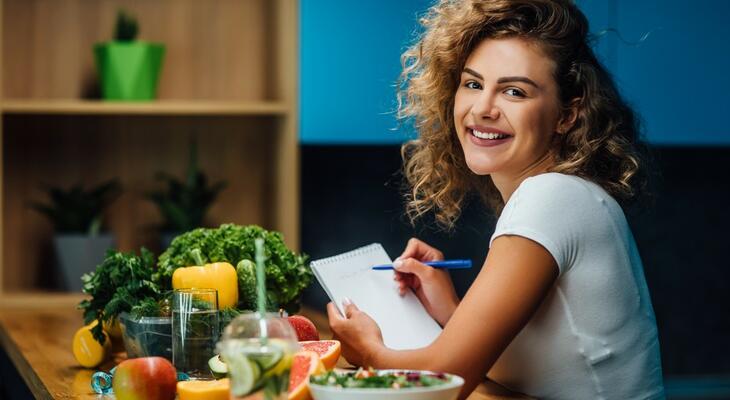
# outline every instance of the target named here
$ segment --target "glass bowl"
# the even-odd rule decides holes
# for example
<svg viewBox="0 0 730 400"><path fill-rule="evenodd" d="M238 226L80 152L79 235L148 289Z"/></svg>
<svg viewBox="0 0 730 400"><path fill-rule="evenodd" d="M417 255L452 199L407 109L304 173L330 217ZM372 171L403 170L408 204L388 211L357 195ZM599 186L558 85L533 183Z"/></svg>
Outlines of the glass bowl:
<svg viewBox="0 0 730 400"><path fill-rule="evenodd" d="M134 318L126 312L119 315L119 320L124 344L128 358L133 358L155 356L163 357L172 361L172 325L170 317L144 317Z"/></svg>

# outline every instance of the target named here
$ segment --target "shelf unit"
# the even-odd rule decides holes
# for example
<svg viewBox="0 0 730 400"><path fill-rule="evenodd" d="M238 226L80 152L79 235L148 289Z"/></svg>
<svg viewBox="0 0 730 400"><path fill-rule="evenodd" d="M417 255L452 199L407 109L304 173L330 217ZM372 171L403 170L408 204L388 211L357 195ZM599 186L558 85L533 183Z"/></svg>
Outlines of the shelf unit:
<svg viewBox="0 0 730 400"><path fill-rule="evenodd" d="M0 293L48 289L52 278L52 226L44 217L27 207L29 202L46 200L39 186L43 183L66 186L76 183L92 185L117 176L126 190L105 214L106 226L115 234L118 250L129 251L145 246L155 248L158 236L153 227L162 221L154 205L145 199L143 194L161 187L154 177L159 170L183 177L191 137L198 142L199 162L211 181L225 180L229 184L208 213L207 224L215 226L221 223L257 224L282 232L289 247L299 250L299 170L297 88L298 66L298 2L294 0L65 0L61 2L42 0L0 0L0 266ZM137 15L140 25L140 39L165 43L166 53L156 101L134 103L93 100L98 92L92 54L92 45L110 38L116 13L121 7Z"/></svg>

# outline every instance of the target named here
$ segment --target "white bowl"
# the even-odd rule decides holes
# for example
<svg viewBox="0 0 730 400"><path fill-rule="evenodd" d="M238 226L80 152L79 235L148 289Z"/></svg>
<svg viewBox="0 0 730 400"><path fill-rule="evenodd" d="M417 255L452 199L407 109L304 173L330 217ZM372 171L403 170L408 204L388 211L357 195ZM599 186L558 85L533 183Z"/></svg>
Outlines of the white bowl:
<svg viewBox="0 0 730 400"><path fill-rule="evenodd" d="M345 388L320 385L309 383L310 391L314 400L430 400L452 400L456 399L464 382L463 378L456 375L445 374L451 378L450 382L435 386L396 389L388 388ZM392 369L390 370L379 370L378 373L409 372L434 373L429 371L404 370Z"/></svg>

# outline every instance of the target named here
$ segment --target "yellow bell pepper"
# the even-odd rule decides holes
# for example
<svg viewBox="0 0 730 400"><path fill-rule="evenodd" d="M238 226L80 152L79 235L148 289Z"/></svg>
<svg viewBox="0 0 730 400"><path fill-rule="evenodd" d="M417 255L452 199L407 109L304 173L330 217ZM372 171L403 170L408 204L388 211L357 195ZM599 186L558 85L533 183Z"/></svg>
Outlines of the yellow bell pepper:
<svg viewBox="0 0 730 400"><path fill-rule="evenodd" d="M236 306L238 302L238 283L236 270L230 263L224 262L219 262L202 265L179 268L174 271L172 278L172 285L174 289L195 288L209 288L216 289L218 293L218 305L219 309ZM194 250L191 253L198 263L203 264L199 253Z"/></svg>

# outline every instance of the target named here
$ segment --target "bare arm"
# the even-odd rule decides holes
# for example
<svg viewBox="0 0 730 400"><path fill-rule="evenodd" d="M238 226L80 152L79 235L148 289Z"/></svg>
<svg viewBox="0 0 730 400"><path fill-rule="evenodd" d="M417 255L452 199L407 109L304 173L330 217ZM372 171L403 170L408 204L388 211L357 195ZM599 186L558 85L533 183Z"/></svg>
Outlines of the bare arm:
<svg viewBox="0 0 730 400"><path fill-rule="evenodd" d="M558 275L558 267L549 252L537 243L519 236L501 236L494 241L483 268L445 327L441 335L428 347L414 350L398 351L386 348L379 337L379 331L372 320L353 306L348 307L346 319L330 312L330 324L334 332L343 342L344 355L351 362L361 365L368 365L378 368L399 368L422 369L450 372L462 376L466 381L460 397L465 399L482 380L506 347L527 323L548 293Z"/></svg>

